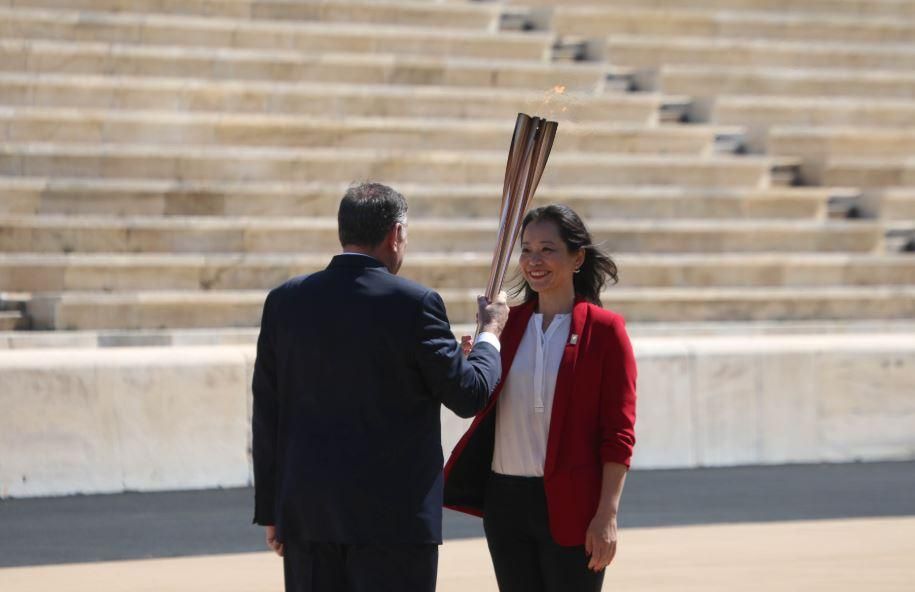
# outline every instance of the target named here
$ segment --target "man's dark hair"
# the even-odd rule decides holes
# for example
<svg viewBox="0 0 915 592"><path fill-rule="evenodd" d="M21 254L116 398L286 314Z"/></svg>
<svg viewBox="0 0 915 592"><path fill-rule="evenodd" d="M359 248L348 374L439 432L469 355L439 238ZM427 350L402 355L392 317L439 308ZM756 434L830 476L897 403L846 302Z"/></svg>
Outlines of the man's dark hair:
<svg viewBox="0 0 915 592"><path fill-rule="evenodd" d="M338 231L341 245L356 245L366 247L374 247L380 244L396 223L405 223L407 210L407 202L403 195L389 187L378 183L363 183L363 184L349 188L342 198L338 212Z"/></svg>

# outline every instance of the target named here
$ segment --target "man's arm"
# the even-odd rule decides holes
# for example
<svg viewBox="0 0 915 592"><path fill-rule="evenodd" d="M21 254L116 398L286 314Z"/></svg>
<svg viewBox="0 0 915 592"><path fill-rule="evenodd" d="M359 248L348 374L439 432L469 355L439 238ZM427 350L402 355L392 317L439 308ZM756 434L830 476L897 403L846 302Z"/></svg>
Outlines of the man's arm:
<svg viewBox="0 0 915 592"><path fill-rule="evenodd" d="M275 525L275 515L277 464L278 401L276 366L276 358L273 335L273 311L275 297L272 291L265 301L258 341L252 388L253 392L252 451L254 466L255 490L255 508L254 523L265 526Z"/></svg>
<svg viewBox="0 0 915 592"><path fill-rule="evenodd" d="M426 383L434 395L448 408L460 417L471 417L484 408L501 376L501 361L498 349L491 343L483 341L477 344L466 359L452 333L442 299L436 292L430 291L423 299L418 331L417 361ZM490 305L491 310L484 312L484 329L498 337L507 317L507 307L503 302Z"/></svg>

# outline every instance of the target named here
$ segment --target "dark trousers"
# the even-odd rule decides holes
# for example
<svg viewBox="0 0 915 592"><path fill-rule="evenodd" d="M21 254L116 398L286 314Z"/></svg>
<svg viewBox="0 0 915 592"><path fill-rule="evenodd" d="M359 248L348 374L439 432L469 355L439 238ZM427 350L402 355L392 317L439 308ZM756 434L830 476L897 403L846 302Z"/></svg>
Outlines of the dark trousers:
<svg viewBox="0 0 915 592"><path fill-rule="evenodd" d="M285 591L293 592L434 592L436 586L438 559L438 546L433 544L427 545L357 545L322 543L286 545L284 559Z"/></svg>
<svg viewBox="0 0 915 592"><path fill-rule="evenodd" d="M556 544L550 534L544 485L542 478L518 477L492 474L486 487L484 528L500 592L600 592L605 571L596 573L586 568L589 560L583 546L566 547Z"/></svg>

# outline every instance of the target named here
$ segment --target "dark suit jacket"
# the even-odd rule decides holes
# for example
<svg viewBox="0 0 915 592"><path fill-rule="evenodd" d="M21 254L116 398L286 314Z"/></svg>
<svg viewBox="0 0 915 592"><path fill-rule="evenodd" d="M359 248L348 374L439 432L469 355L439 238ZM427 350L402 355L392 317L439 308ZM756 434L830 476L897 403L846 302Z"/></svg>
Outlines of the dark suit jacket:
<svg viewBox="0 0 915 592"><path fill-rule="evenodd" d="M441 542L442 490L441 403L462 417L470 417L485 407L501 375L500 353L491 345L481 342L465 360L451 331L441 297L432 290L391 274L378 260L353 254L336 256L326 270L294 279L271 291L265 302L254 373L253 448L255 483L255 523L276 526L281 541L365 544L425 544Z"/></svg>

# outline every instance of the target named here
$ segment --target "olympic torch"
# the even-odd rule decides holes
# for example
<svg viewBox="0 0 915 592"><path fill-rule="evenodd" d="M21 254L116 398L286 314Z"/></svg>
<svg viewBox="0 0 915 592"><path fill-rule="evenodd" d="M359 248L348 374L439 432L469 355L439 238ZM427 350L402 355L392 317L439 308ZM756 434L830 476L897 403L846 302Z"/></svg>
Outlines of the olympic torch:
<svg viewBox="0 0 915 592"><path fill-rule="evenodd" d="M544 171L555 137L558 126L557 122L520 113L517 118L508 156L504 181L497 239L489 278L485 294L491 301L496 298L501 289L523 218L529 208ZM478 323L477 336L481 329Z"/></svg>

